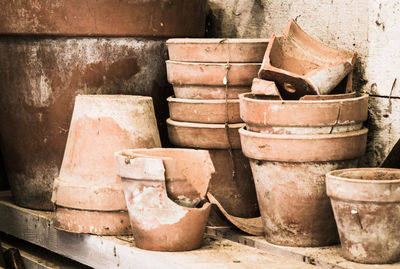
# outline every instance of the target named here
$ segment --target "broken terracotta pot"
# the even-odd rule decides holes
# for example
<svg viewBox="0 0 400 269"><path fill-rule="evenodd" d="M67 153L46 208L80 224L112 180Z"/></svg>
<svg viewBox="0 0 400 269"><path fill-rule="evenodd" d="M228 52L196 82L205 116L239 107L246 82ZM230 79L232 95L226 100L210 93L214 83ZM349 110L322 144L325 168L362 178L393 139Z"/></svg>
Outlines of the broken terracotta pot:
<svg viewBox="0 0 400 269"><path fill-rule="evenodd" d="M273 81L269 81L257 78L254 78L252 83L251 92L253 94L258 95L262 95L264 98L274 100L282 100L282 97L281 97L278 89Z"/></svg>
<svg viewBox="0 0 400 269"><path fill-rule="evenodd" d="M54 223L56 228L75 233L122 234L129 232L129 224L126 220L126 204L123 195L121 180L115 173L113 163L113 153L124 148L157 147L161 146L155 118L153 105L151 97L120 95L78 95L76 100L63 160L59 176L54 182L54 189L52 199L53 203L57 206ZM114 225L117 221L108 215L119 216L120 221L118 230ZM103 219L102 224L93 222L97 218L90 215L95 215ZM107 220L111 221L107 225L103 222ZM73 215L73 219L68 217ZM121 211L125 212L124 216Z"/></svg>
<svg viewBox="0 0 400 269"><path fill-rule="evenodd" d="M299 134L318 133L337 133L357 130L362 128L362 123L368 118L368 95L343 99L323 100L298 100L300 101L287 100L283 101L267 99L261 96L257 96L249 93L239 95L240 101L240 110L241 118L244 120L249 131L268 133L279 133L286 134L295 133Z"/></svg>
<svg viewBox="0 0 400 269"><path fill-rule="evenodd" d="M206 0L137 0L133 1L125 0L118 1L110 0L94 1L66 0L42 0L40 1L5 1L0 12L0 34L56 35L69 36L152 36L161 37L165 36L200 37L205 34Z"/></svg>
<svg viewBox="0 0 400 269"><path fill-rule="evenodd" d="M205 227L211 207L210 203L206 202L202 204L201 202L205 197L208 187L208 183L214 170L208 151L185 149L148 149L136 151L132 150L125 150L115 153L115 166L117 174L121 176L127 205L136 246L143 249L159 251L184 251L199 248L202 244ZM179 188L179 183L173 188L168 188L169 183L186 181L184 185L189 185L193 188ZM172 200L168 196L177 198ZM196 196L192 195L197 192Z"/></svg>
<svg viewBox="0 0 400 269"><path fill-rule="evenodd" d="M205 100L185 99L170 97L167 99L169 107L169 111L171 120L177 121L199 123L238 123L242 122L240 117L239 106L239 99L227 100Z"/></svg>
<svg viewBox="0 0 400 269"><path fill-rule="evenodd" d="M342 255L349 260L361 263L371 263L375 264L388 263L393 263L400 260L400 169L373 168L361 168L357 169L349 169L333 171L326 175L326 191L331 200L340 237L342 249Z"/></svg>
<svg viewBox="0 0 400 269"><path fill-rule="evenodd" d="M332 211L330 207L329 200L325 193L325 173L337 169L355 167L358 159L365 151L367 135L367 129L335 134L310 134L306 135L292 134L271 134L252 132L242 128L240 131L243 154L250 159L250 163L255 183L260 211L264 227L265 238L269 242L280 245L293 246L321 246L335 244L338 240L337 233Z"/></svg>
<svg viewBox="0 0 400 269"><path fill-rule="evenodd" d="M314 39L307 34L298 26L294 20L291 20L281 36L272 35L266 51L262 66L259 72L259 78L270 80L275 82L280 92L283 99L298 99L303 96L309 94L327 94L331 92L338 93L352 92L352 70L355 62L356 56L355 52L331 48Z"/></svg>
<svg viewBox="0 0 400 269"><path fill-rule="evenodd" d="M219 38L205 38L201 39L189 38L176 38L167 40L169 59L174 61L193 62L236 63L258 63L262 62L264 54L268 44L268 39L245 39L227 38L223 39Z"/></svg>
<svg viewBox="0 0 400 269"><path fill-rule="evenodd" d="M181 62L166 60L168 81L174 85L178 84L179 85L185 84L186 85L199 85L220 86L224 86L227 84L230 86L247 86L251 85L253 78L257 76L258 71L261 65L260 63L233 63L229 64L223 63L207 63L185 62Z"/></svg>
<svg viewBox="0 0 400 269"><path fill-rule="evenodd" d="M239 94L243 93L250 92L250 86L234 86L236 87L229 86L228 88L225 86L213 86L191 85L173 85L174 93L176 98L191 99L226 99L224 98L231 99L238 99Z"/></svg>
<svg viewBox="0 0 400 269"><path fill-rule="evenodd" d="M238 129L244 126L244 123L229 124L227 129L225 128L225 124L207 124L201 123L181 122L167 119L168 131L168 135L171 143L183 147L189 147L207 149L226 149L230 147L234 149L240 149L240 139Z"/></svg>

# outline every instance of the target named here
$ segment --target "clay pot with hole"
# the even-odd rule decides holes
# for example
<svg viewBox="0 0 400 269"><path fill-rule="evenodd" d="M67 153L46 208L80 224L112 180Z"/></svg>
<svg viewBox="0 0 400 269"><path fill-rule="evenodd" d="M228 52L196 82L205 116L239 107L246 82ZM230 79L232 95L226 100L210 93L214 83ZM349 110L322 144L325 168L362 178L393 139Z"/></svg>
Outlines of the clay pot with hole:
<svg viewBox="0 0 400 269"><path fill-rule="evenodd" d="M142 149L140 150L124 150L115 153L115 165L116 173L121 176L131 224L136 246L143 249L159 251L184 251L199 248L202 244L205 227L212 204L204 201L209 182L214 169L208 152L203 150L181 149ZM168 185L175 185L174 188ZM184 188L179 187L181 184Z"/></svg>
<svg viewBox="0 0 400 269"><path fill-rule="evenodd" d="M197 123L210 123L219 124L227 122L230 123L241 123L242 121L240 117L239 106L239 99L227 100L199 100L185 99L170 97L167 99L169 107L169 111L171 120L177 121Z"/></svg>
<svg viewBox="0 0 400 269"><path fill-rule="evenodd" d="M351 261L362 263L375 264L392 263L400 261L400 233L399 229L400 221L400 169L376 168L359 168L357 169L350 169L338 170L330 172L326 175L326 191L331 200L334 214L340 237L343 257Z"/></svg>
<svg viewBox="0 0 400 269"><path fill-rule="evenodd" d="M169 55L169 59L174 61L191 62L206 62L223 63L227 62L234 63L260 63L262 60L268 44L268 39L243 39L229 38L225 39L217 38L205 38L201 39L191 38L174 38L168 40L167 43Z"/></svg>
<svg viewBox="0 0 400 269"><path fill-rule="evenodd" d="M54 225L56 229L77 233L89 233L105 235L129 234L130 230L125 200L123 194L121 180L114 172L113 157L114 152L125 148L148 148L161 146L151 97L120 95L78 95L76 99L65 151L59 177L55 179L52 200L56 207Z"/></svg>
<svg viewBox="0 0 400 269"><path fill-rule="evenodd" d="M239 131L241 138L241 144L244 155L249 158L256 189L264 230L264 235L267 241L274 244L289 246L300 246L307 247L331 245L338 242L337 230L328 198L325 192L325 174L330 171L338 169L356 167L358 158L365 152L367 133L367 129L331 134L283 134L254 132L241 127Z"/></svg>
<svg viewBox="0 0 400 269"><path fill-rule="evenodd" d="M240 94L240 110L241 118L246 122L247 130L256 132L280 134L309 134L338 133L358 130L362 128L363 122L368 118L368 95L364 95L343 99L321 100L301 100L297 101L291 100L270 100L258 95L254 95L250 93Z"/></svg>

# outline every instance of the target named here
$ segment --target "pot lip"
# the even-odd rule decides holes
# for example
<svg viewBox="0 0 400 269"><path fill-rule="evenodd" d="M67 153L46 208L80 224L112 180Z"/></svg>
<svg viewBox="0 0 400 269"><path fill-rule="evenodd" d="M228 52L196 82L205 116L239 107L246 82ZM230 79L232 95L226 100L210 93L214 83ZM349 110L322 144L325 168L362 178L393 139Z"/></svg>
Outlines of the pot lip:
<svg viewBox="0 0 400 269"><path fill-rule="evenodd" d="M383 168L375 167L377 168L370 167L366 167L368 168L355 168L343 169L331 171L326 174L326 178L327 182L333 180L342 181L340 182L357 183L362 184L366 183L367 184L378 184L380 185L385 184L396 183L400 183L400 169L390 168ZM398 179L388 180L371 180L355 178L344 177L339 175L335 175L344 172L351 172L353 171L357 172L364 171L380 171L395 172L399 174L399 178Z"/></svg>
<svg viewBox="0 0 400 269"><path fill-rule="evenodd" d="M78 94L76 97L76 99L94 99L92 98L99 99L111 99L116 100L114 99L121 100L125 100L129 99L137 101L137 100L141 101L141 100L145 101L152 100L152 97L148 96L136 95L113 94Z"/></svg>
<svg viewBox="0 0 400 269"><path fill-rule="evenodd" d="M180 84L174 83L172 84L174 88L195 88L207 90L210 89L221 89L225 90L226 89L226 85L208 85L188 84ZM251 90L251 86L241 85L236 85L230 86L229 84L228 91L235 90L242 90L246 89L249 93ZM215 100L213 99L202 99L205 100ZM189 99L192 100L197 100L195 99ZM237 100L239 100L238 97Z"/></svg>
<svg viewBox="0 0 400 269"><path fill-rule="evenodd" d="M251 102L259 103L264 104L288 104L336 104L348 102L355 102L370 98L369 97L369 95L365 93L361 94L361 96L350 98L341 99L325 100L271 100L267 99L263 100L250 97L248 96L254 95L251 93L241 93L243 94L239 94L239 99Z"/></svg>
<svg viewBox="0 0 400 269"><path fill-rule="evenodd" d="M169 65L180 65L193 67L206 66L206 67L211 66L226 67L227 63L223 63L203 62L186 62L170 60L166 60L166 64ZM229 63L229 65L239 67L251 67L249 66L259 67L261 66L261 62L259 63L253 63L249 62L251 63Z"/></svg>
<svg viewBox="0 0 400 269"><path fill-rule="evenodd" d="M171 45L193 44L197 44L201 45L206 44L218 44L216 45L223 44L268 44L269 40L268 38L171 38L166 41L167 46L168 45L173 44Z"/></svg>
<svg viewBox="0 0 400 269"><path fill-rule="evenodd" d="M175 121L170 118L169 117L166 121L168 126L169 125L175 127L195 128L202 129L225 129L225 124L219 124L201 123L183 122L179 121ZM245 127L245 123L231 123L233 124L228 124L229 129L237 129Z"/></svg>
<svg viewBox="0 0 400 269"><path fill-rule="evenodd" d="M170 103L176 103L195 104L224 104L226 103L239 104L239 99L227 99L229 100L221 99L192 99L180 98L176 98L174 95L169 97L168 96L167 101Z"/></svg>
<svg viewBox="0 0 400 269"><path fill-rule="evenodd" d="M362 129L353 131L340 133L324 134L276 134L260 133L248 130L244 127L239 129L240 136L241 135L254 138L270 139L293 140L305 140L328 139L334 139L350 137L366 135L368 131L367 127Z"/></svg>

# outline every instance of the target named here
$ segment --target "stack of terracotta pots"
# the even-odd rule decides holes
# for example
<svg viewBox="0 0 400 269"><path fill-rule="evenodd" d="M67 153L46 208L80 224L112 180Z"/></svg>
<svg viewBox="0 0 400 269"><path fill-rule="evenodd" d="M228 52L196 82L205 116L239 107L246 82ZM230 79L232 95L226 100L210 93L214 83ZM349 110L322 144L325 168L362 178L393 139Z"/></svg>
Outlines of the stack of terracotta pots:
<svg viewBox="0 0 400 269"><path fill-rule="evenodd" d="M76 94L136 94L153 96L160 130L167 143L167 131L165 125L168 111L165 99L173 91L165 79L166 48L164 39L171 37L203 37L205 29L206 0L120 0L84 1L76 0L42 1L4 1L0 13L0 60L2 67L0 71L0 145L5 168L15 202L21 206L35 209L52 210L53 206L50 200L53 187L53 179L59 175L75 98Z"/></svg>
<svg viewBox="0 0 400 269"><path fill-rule="evenodd" d="M242 119L246 122L246 127L239 130L243 152L250 160L251 167L254 178L266 238L269 242L281 245L296 246L321 246L337 243L338 237L335 223L329 200L325 192L325 174L332 170L357 166L357 160L365 151L367 135L367 129L363 128L363 121L367 119L368 105L368 95L363 95L344 99L318 100L269 100L264 97L249 93L240 95L240 110Z"/></svg>
<svg viewBox="0 0 400 269"><path fill-rule="evenodd" d="M253 217L259 214L254 185L248 161L242 154L238 130L244 125L240 117L238 94L250 91L252 79L257 75L268 41L264 39L171 39L167 41L170 60L166 62L168 81L173 84L175 96L168 98L170 117L167 121L169 138L172 144L182 147L208 149L216 171L210 182L210 193L219 201L229 214L240 217Z"/></svg>

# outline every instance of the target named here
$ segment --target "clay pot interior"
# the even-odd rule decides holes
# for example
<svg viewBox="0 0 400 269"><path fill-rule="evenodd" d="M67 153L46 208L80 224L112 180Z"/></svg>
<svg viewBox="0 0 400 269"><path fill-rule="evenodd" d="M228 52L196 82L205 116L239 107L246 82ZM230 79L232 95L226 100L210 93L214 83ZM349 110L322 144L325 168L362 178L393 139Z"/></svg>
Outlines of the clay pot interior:
<svg viewBox="0 0 400 269"><path fill-rule="evenodd" d="M336 177L341 178L341 180L347 180L356 181L361 183L362 181L366 182L367 181L385 181L400 180L400 170L395 170L389 171L386 169L379 169L367 170L361 169L363 170L343 170L331 172L330 175Z"/></svg>

